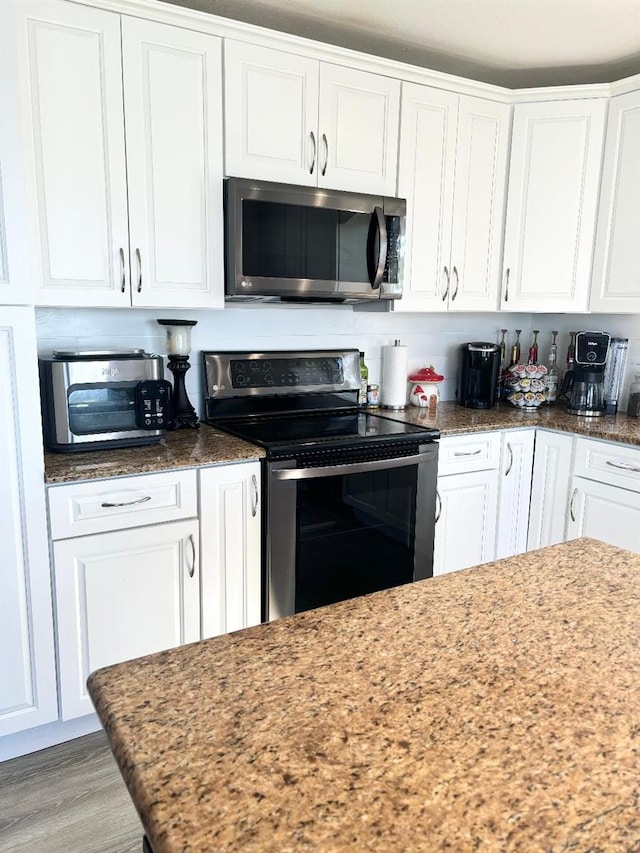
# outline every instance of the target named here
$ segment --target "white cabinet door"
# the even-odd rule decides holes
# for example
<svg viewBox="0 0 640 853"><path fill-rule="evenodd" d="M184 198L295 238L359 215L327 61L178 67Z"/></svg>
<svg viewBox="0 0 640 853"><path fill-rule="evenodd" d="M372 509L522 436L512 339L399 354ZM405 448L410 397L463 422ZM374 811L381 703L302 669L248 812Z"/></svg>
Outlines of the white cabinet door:
<svg viewBox="0 0 640 853"><path fill-rule="evenodd" d="M587 310L599 187L601 162L607 98L515 105L511 151L503 269L502 309L511 311L556 312Z"/></svg>
<svg viewBox="0 0 640 853"><path fill-rule="evenodd" d="M640 243L637 224L640 219L640 90L612 98L609 109L597 231L590 305L591 311L606 312L640 312Z"/></svg>
<svg viewBox="0 0 640 853"><path fill-rule="evenodd" d="M27 304L32 301L31 282L28 259L29 255L27 237L28 233L20 120L15 8L14 0L4 0L0 5L0 117L0 225L0 304Z"/></svg>
<svg viewBox="0 0 640 853"><path fill-rule="evenodd" d="M500 491L499 496L496 559L512 556L525 552L527 548L527 540L535 434L534 430L518 429L504 432L502 436L502 455L500 473Z"/></svg>
<svg viewBox="0 0 640 853"><path fill-rule="evenodd" d="M112 306L129 304L127 208L120 30L119 15L58 0L24 0L19 4L24 30L23 61L26 78L25 107L28 112L28 170L35 245L39 254L39 273L35 297L38 304Z"/></svg>
<svg viewBox="0 0 640 853"><path fill-rule="evenodd" d="M224 47L225 89L225 171L227 175L316 186L317 182L318 154L318 103L319 61L226 38Z"/></svg>
<svg viewBox="0 0 640 853"><path fill-rule="evenodd" d="M574 476L572 483L572 491L567 529L567 540L584 536L591 537L640 554L640 493Z"/></svg>
<svg viewBox="0 0 640 853"><path fill-rule="evenodd" d="M232 40L225 40L225 173L229 175L376 194L396 195L400 82L386 77Z"/></svg>
<svg viewBox="0 0 640 853"><path fill-rule="evenodd" d="M397 178L398 134L401 83L397 80L350 68L322 63L320 69L319 131L318 150L318 186L374 194L395 195Z"/></svg>
<svg viewBox="0 0 640 853"><path fill-rule="evenodd" d="M498 498L498 471L494 469L439 477L437 489L437 505L434 550L434 576L440 575L486 562L494 559Z"/></svg>
<svg viewBox="0 0 640 853"><path fill-rule="evenodd" d="M412 84L403 83L398 194L407 199L407 226L404 299L393 306L395 311L497 310L501 276L501 259L507 164L511 107L507 105Z"/></svg>
<svg viewBox="0 0 640 853"><path fill-rule="evenodd" d="M26 308L3 308L0 312L0 470L3 474L0 492L0 539L2 555L0 565L0 737L54 721L58 717L44 486L44 469L38 395L34 310Z"/></svg>
<svg viewBox="0 0 640 853"><path fill-rule="evenodd" d="M59 541L53 544L55 576L58 652L62 716L65 720L91 713L92 707L86 688L86 678L95 669L197 640L200 636L200 582L198 524L196 519Z"/></svg>
<svg viewBox="0 0 640 853"><path fill-rule="evenodd" d="M202 524L202 630L204 638L258 624L261 619L261 561L260 542L261 520L260 491L260 464L256 462L202 468L200 472L200 517Z"/></svg>
<svg viewBox="0 0 640 853"><path fill-rule="evenodd" d="M222 308L224 300L222 194L222 118L221 39L140 19L122 18L123 66L133 305L153 307L172 306Z"/></svg>
<svg viewBox="0 0 640 853"><path fill-rule="evenodd" d="M405 279L403 297L394 307L394 311L447 311L451 272L450 262L456 146L458 98L457 94L403 82L398 181L398 194L407 200Z"/></svg>
<svg viewBox="0 0 640 853"><path fill-rule="evenodd" d="M566 538L565 534L574 445L574 436L537 430L536 434L530 505L527 551L564 542Z"/></svg>
<svg viewBox="0 0 640 853"><path fill-rule="evenodd" d="M475 97L460 96L457 129L456 163L451 256L451 284L449 296L449 307L456 310L477 311L496 311L499 304L502 252L511 106Z"/></svg>

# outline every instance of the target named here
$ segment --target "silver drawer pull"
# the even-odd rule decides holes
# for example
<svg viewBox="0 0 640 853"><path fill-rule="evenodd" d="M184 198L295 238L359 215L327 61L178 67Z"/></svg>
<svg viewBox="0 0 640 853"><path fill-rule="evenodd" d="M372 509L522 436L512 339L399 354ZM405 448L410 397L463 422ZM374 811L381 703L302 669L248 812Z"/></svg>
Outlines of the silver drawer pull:
<svg viewBox="0 0 640 853"><path fill-rule="evenodd" d="M139 498L128 502L103 502L101 505L102 508L112 508L132 506L140 504L145 503L151 500L151 496L143 496Z"/></svg>
<svg viewBox="0 0 640 853"><path fill-rule="evenodd" d="M189 577L192 578L194 577L196 564L196 553L195 542L193 534L189 534L188 538L191 545L192 555L192 563L188 570Z"/></svg>
<svg viewBox="0 0 640 853"><path fill-rule="evenodd" d="M251 480L253 490L253 494L251 510L252 517L255 517L257 512L259 500L259 495L257 479L256 475L252 475Z"/></svg>
<svg viewBox="0 0 640 853"><path fill-rule="evenodd" d="M512 469L514 459L513 450L510 442L507 442L507 448L509 451L510 457L509 462L507 468L505 472L505 477L509 475Z"/></svg>
<svg viewBox="0 0 640 853"><path fill-rule="evenodd" d="M640 473L640 467L634 466L629 463L617 462L606 460L606 465L623 470L638 473Z"/></svg>
<svg viewBox="0 0 640 853"><path fill-rule="evenodd" d="M571 518L575 523L576 519L574 512L574 502L576 497L578 493L578 488L576 487L573 492L571 498L569 510Z"/></svg>
<svg viewBox="0 0 640 853"><path fill-rule="evenodd" d="M438 504L436 513L435 518L435 523L437 524L441 516L442 508L442 502L440 494L436 488L436 496Z"/></svg>
<svg viewBox="0 0 640 853"><path fill-rule="evenodd" d="M478 449L474 451L464 452L455 451L453 455L457 457L470 456L474 456L478 455L482 453L482 449Z"/></svg>

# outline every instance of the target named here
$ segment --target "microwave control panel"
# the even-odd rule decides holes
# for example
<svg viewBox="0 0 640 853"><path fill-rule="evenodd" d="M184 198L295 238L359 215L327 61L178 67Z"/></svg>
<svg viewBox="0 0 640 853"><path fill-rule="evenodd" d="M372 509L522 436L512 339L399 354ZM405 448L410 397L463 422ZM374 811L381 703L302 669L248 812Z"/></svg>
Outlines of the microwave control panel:
<svg viewBox="0 0 640 853"><path fill-rule="evenodd" d="M152 430L168 428L170 417L171 384L165 380L145 380L138 383L135 396L136 420L138 428Z"/></svg>

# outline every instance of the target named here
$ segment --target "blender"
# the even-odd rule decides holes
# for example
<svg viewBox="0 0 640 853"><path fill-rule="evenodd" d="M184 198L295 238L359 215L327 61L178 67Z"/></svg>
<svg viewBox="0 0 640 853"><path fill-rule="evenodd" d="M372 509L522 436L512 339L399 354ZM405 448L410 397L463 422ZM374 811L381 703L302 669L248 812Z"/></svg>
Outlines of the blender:
<svg viewBox="0 0 640 853"><path fill-rule="evenodd" d="M562 392L570 394L567 413L590 417L599 416L605 412L604 373L610 341L610 335L604 332L580 331L575 336L575 352L573 368L565 375Z"/></svg>

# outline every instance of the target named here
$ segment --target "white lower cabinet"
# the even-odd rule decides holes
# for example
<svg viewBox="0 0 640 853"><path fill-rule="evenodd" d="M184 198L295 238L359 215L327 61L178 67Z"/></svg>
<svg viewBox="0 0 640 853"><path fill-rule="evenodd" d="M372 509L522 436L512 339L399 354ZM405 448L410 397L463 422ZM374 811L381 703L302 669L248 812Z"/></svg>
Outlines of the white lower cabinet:
<svg viewBox="0 0 640 853"><path fill-rule="evenodd" d="M0 736L11 735L56 720L58 716L50 577L43 475L44 470L38 396L32 392L38 385L34 309L4 307L0 313L0 467L2 481L0 493Z"/></svg>
<svg viewBox="0 0 640 853"><path fill-rule="evenodd" d="M193 519L58 541L54 543L57 630L62 718L67 720L90 713L92 707L86 688L86 678L95 669L200 639L200 586L198 521Z"/></svg>
<svg viewBox="0 0 640 853"><path fill-rule="evenodd" d="M640 554L640 448L589 439L577 438L576 450L566 538L591 537Z"/></svg>
<svg viewBox="0 0 640 853"><path fill-rule="evenodd" d="M527 542L527 551L564 542L566 538L566 524L572 469L575 438L571 435L538 430L536 432Z"/></svg>
<svg viewBox="0 0 640 853"><path fill-rule="evenodd" d="M261 621L261 563L260 540L261 533L260 478L260 462L249 462L200 469L200 516L202 523L202 637L206 638L257 624Z"/></svg>
<svg viewBox="0 0 640 853"><path fill-rule="evenodd" d="M498 433L486 433L478 435L459 436L441 439L436 502L436 518L434 548L434 576L440 575L486 562L494 559L498 505L499 459L500 437Z"/></svg>
<svg viewBox="0 0 640 853"><path fill-rule="evenodd" d="M527 550L527 542L535 434L534 430L517 429L504 432L502 436L502 447L500 475L496 560L522 553Z"/></svg>

